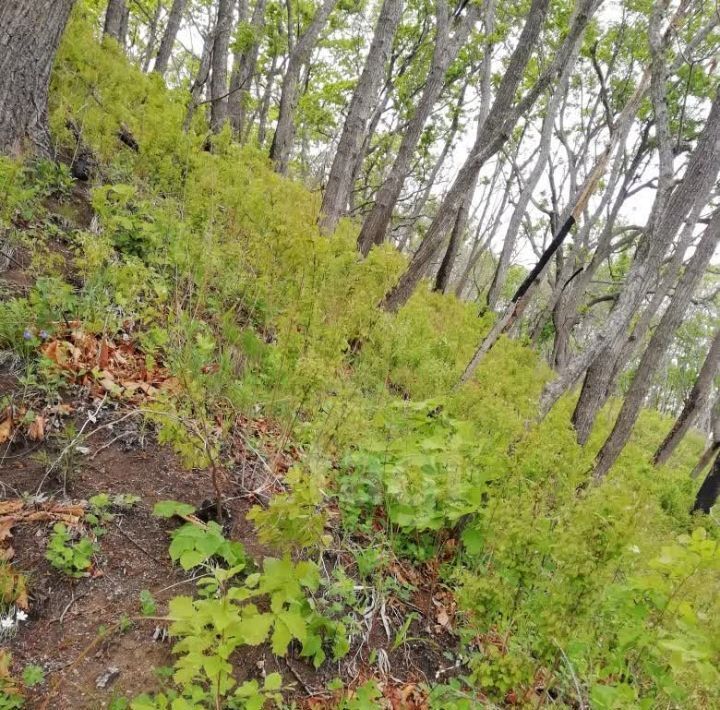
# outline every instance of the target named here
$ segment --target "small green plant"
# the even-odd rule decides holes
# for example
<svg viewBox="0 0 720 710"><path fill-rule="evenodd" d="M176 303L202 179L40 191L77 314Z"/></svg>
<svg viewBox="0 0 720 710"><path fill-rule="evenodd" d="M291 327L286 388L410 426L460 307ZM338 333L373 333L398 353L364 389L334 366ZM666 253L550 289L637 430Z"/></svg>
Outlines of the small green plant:
<svg viewBox="0 0 720 710"><path fill-rule="evenodd" d="M140 592L139 597L141 612L144 616L152 616L156 614L157 610L157 605L155 600L150 591L145 589Z"/></svg>
<svg viewBox="0 0 720 710"><path fill-rule="evenodd" d="M97 545L86 536L82 535L78 539L74 539L67 526L62 523L55 523L46 552L46 557L52 566L71 577L77 578L87 574L87 570L91 567L94 555L97 551Z"/></svg>
<svg viewBox="0 0 720 710"><path fill-rule="evenodd" d="M34 664L28 664L23 670L22 677L24 685L29 688L34 687L43 683L45 679L45 671L41 666Z"/></svg>
<svg viewBox="0 0 720 710"><path fill-rule="evenodd" d="M139 497L131 494L118 494L111 496L106 493L101 493L89 498L89 508L84 517L85 521L89 523L93 532L96 537L101 537L105 532L105 527L114 520L116 511L125 510L129 509L139 501Z"/></svg>

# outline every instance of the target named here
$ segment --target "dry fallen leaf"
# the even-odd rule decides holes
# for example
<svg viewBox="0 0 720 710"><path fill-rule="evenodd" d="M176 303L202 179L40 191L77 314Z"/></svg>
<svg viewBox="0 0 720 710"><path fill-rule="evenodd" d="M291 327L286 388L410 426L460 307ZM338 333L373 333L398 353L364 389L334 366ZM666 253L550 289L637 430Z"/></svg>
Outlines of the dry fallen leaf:
<svg viewBox="0 0 720 710"><path fill-rule="evenodd" d="M0 423L0 444L4 443L9 440L12 433L12 417L8 414L5 419Z"/></svg>
<svg viewBox="0 0 720 710"><path fill-rule="evenodd" d="M44 439L45 435L45 427L46 419L41 415L36 415L36 416L32 423L29 425L27 434L29 439L33 441L40 441Z"/></svg>

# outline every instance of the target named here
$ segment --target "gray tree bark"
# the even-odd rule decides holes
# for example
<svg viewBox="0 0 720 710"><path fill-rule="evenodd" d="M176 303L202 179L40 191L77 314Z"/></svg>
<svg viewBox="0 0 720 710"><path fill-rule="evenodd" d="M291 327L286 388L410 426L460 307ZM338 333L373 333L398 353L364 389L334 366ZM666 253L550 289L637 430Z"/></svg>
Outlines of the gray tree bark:
<svg viewBox="0 0 720 710"><path fill-rule="evenodd" d="M331 168L321 207L320 229L323 233L328 234L334 230L340 217L345 214L352 185L353 171L363 144L371 114L378 97L387 64L392 48L393 40L402 14L403 0L384 0L382 5L364 67L351 100Z"/></svg>
<svg viewBox="0 0 720 710"><path fill-rule="evenodd" d="M652 383L652 379L668 349L674 335L682 321L692 296L704 273L720 240L720 209L713 217L704 232L701 240L675 290L674 295L660 321L641 359L612 431L598 454L593 475L596 480L600 480L607 474L627 442L643 403Z"/></svg>
<svg viewBox="0 0 720 710"><path fill-rule="evenodd" d="M698 414L707 405L712 389L713 381L720 368L720 330L713 339L696 381L684 405L681 413L668 434L658 448L653 457L653 465L664 464L675 450L695 420ZM720 423L720 411L717 411L717 416L713 416L713 423ZM720 397L713 414L719 409ZM717 431L720 436L720 425ZM715 426L712 431L716 431Z"/></svg>
<svg viewBox="0 0 720 710"><path fill-rule="evenodd" d="M211 11L204 37L203 51L202 53L199 67L190 89L190 100L183 126L184 130L188 130L196 109L200 105L205 87L209 76L211 64L214 39L215 25L215 18Z"/></svg>
<svg viewBox="0 0 720 710"><path fill-rule="evenodd" d="M122 45L124 45L123 26L128 8L125 0L109 0L104 21L103 35L112 38Z"/></svg>
<svg viewBox="0 0 720 710"><path fill-rule="evenodd" d="M622 346L628 325L647 289L648 283L658 272L666 252L682 223L695 202L697 194L707 193L711 190L720 165L720 91L714 99L707 121L691 156L682 181L675 187L662 214L655 209L639 246L632 266L626 280L626 284L603 328L594 337L584 351L575 356L561 375L547 385L541 399L541 413L546 413L568 387L574 383L603 352L617 353ZM614 356L611 360L611 367L615 360Z"/></svg>
<svg viewBox="0 0 720 710"><path fill-rule="evenodd" d="M299 79L302 68L309 60L312 52L327 21L338 0L323 0L307 29L297 40L290 52L282 85L278 120L269 155L277 172L283 174L287 173L295 136L295 114L300 95ZM292 31L289 26L288 31L289 37Z"/></svg>
<svg viewBox="0 0 720 710"><path fill-rule="evenodd" d="M694 479L698 478L716 456L720 450L720 395L717 395L711 411L711 441L709 445L702 454L698 462L691 472L691 478Z"/></svg>
<svg viewBox="0 0 720 710"><path fill-rule="evenodd" d="M75 0L4 0L0 5L0 153L19 157L27 148L49 156L51 149L47 120L48 85L55 55Z"/></svg>
<svg viewBox="0 0 720 710"><path fill-rule="evenodd" d="M240 52L235 53L230 85L230 95L228 99L228 108L229 116L234 135L240 140L245 135L247 118L247 104L250 93L250 88L256 70L262 31L265 19L266 0L256 0L250 24L253 35L252 43Z"/></svg>
<svg viewBox="0 0 720 710"><path fill-rule="evenodd" d="M227 69L230 38L232 29L235 0L218 0L217 20L213 43L212 52L210 83L211 115L210 121L211 129L214 133L219 133L227 120L228 112L228 86Z"/></svg>
<svg viewBox="0 0 720 710"><path fill-rule="evenodd" d="M267 124L267 119L272 98L272 94L275 78L279 72L277 65L278 59L277 55L273 54L269 68L266 77L266 81L260 108L258 120L258 144L261 148L265 143Z"/></svg>
<svg viewBox="0 0 720 710"><path fill-rule="evenodd" d="M499 86L492 108L472 149L469 156L442 202L422 244L416 252L407 269L393 289L387 294L382 303L384 310L395 311L406 302L414 290L438 246L444 239L462 200L475 181L478 169L499 150L508 139L519 118L533 106L538 97L570 60L577 40L583 33L592 15L599 4L596 0L584 0L578 7L570 28L555 58L534 85L520 101L515 102L515 93L521 81L543 25L548 6L547 0L534 0L522 31Z"/></svg>
<svg viewBox="0 0 720 710"><path fill-rule="evenodd" d="M185 10L186 0L173 0L167 22L154 64L153 71L164 77L167 70L176 38L181 24L184 11Z"/></svg>
<svg viewBox="0 0 720 710"><path fill-rule="evenodd" d="M381 244L385 239L394 209L410 170L418 143L424 126L445 84L445 76L448 68L468 36L479 15L477 6L470 6L466 14L458 19L453 34L446 0L438 0L436 12L436 38L429 73L415 111L404 131L399 149L388 175L376 194L373 207L363 223L358 239L358 247L363 256L368 254L373 245Z"/></svg>

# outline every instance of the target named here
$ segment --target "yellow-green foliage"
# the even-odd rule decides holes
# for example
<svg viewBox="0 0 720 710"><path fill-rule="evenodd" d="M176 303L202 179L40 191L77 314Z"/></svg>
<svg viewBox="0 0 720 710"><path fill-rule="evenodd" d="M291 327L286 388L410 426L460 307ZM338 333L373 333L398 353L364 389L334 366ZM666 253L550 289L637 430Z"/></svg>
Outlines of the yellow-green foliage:
<svg viewBox="0 0 720 710"><path fill-rule="evenodd" d="M62 47L51 91L53 130L64 145L75 145L65 123L71 119L102 162L102 176L92 194L100 229L74 235L85 287L72 304L73 313L99 330L113 317L138 321L148 357L162 357L182 380L185 391L166 405L182 416L206 422L215 411L245 410L273 415L326 464L328 494L338 498L347 530L371 530L378 509L397 553L425 559L450 535L460 535L460 552L442 573L459 598L462 636L468 643L472 681L487 695L501 702L508 690L532 683L537 672L553 681L570 705L581 688L596 707L718 707L720 699L717 671L720 618L716 590L720 577L717 531L700 532L687 512L695 485L687 478L703 444L690 436L667 467L653 468L647 458L668 429L668 420L653 412L643 413L634 436L603 486L588 485L588 470L618 407L614 401L602 412L588 447L577 446L569 421L573 398L565 397L541 424L536 421L538 396L551 373L534 352L517 341L500 340L468 387L452 390L476 344L490 325L489 315L479 319L473 306L421 289L396 316L375 307L402 270L405 260L390 247L375 249L365 261L355 251L355 226L345 221L332 238L321 237L316 229L319 196L273 173L266 157L253 147L237 148L226 133L214 139L212 152L202 149L208 137L202 110L184 134L185 94L129 66L117 49L96 44L84 4L78 7ZM299 482L299 492L281 498L261 520L267 540L275 513L291 531L313 510L322 489ZM125 123L141 146L138 154L120 145L116 133ZM167 428L169 442L181 436L181 427ZM29 302L12 306L30 319ZM13 168L2 167L1 185ZM502 648L488 638L504 637Z"/></svg>

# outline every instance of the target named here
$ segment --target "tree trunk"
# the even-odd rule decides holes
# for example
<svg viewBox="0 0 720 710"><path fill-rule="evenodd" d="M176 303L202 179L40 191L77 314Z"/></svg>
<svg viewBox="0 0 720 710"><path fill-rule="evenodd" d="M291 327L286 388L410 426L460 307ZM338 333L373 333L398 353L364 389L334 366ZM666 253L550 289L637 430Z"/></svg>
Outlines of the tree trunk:
<svg viewBox="0 0 720 710"><path fill-rule="evenodd" d="M691 477L693 480L699 477L720 450L720 396L717 396L712 409L711 416L711 443L706 449L691 473Z"/></svg>
<svg viewBox="0 0 720 710"><path fill-rule="evenodd" d="M554 90L546 108L539 139L540 151L534 167L528 179L523 187L510 219L501 251L487 296L487 306L493 310L497 305L498 300L503 287L522 222L535 189L545 169L550 152L553 126L557 112L567 89L571 67L569 63L558 87Z"/></svg>
<svg viewBox="0 0 720 710"><path fill-rule="evenodd" d="M647 289L648 282L658 273L668 247L695 202L696 195L711 191L720 165L720 90L714 100L706 123L688 163L683 179L672 192L666 208L661 215L655 211L638 247L634 261L626 279L626 284L603 328L594 336L585 350L574 357L563 374L547 385L541 399L541 413L546 413L568 387L578 379L603 352L616 353L622 346L628 325Z"/></svg>
<svg viewBox="0 0 720 710"><path fill-rule="evenodd" d="M104 21L103 35L112 38L122 45L124 43L124 39L122 31L124 19L127 9L126 0L109 0Z"/></svg>
<svg viewBox="0 0 720 710"><path fill-rule="evenodd" d="M265 142L266 135L267 119L270 107L272 96L272 92L275 79L278 73L277 62L277 55L273 54L266 78L266 82L261 103L258 121L258 145L262 148Z"/></svg>
<svg viewBox="0 0 720 710"><path fill-rule="evenodd" d="M193 81L190 91L191 96L183 126L184 130L188 130L195 111L200 104L202 100L203 91L207 82L210 70L215 28L215 19L211 11L204 39L203 51L197 73Z"/></svg>
<svg viewBox="0 0 720 710"><path fill-rule="evenodd" d="M462 242L463 235L465 231L473 194L474 190L468 193L465 200L461 203L446 251L437 273L433 290L440 293L448 293L452 272L456 258Z"/></svg>
<svg viewBox="0 0 720 710"><path fill-rule="evenodd" d="M148 72L157 40L158 24L162 10L162 5L158 3L153 14L148 30L148 40L143 55L142 70L146 73Z"/></svg>
<svg viewBox="0 0 720 710"><path fill-rule="evenodd" d="M234 0L218 0L217 20L213 43L212 54L210 82L211 116L210 122L212 131L217 134L221 131L227 119L228 109L228 88L227 71L229 46L233 20Z"/></svg>
<svg viewBox="0 0 720 710"><path fill-rule="evenodd" d="M240 141L245 134L247 109L247 105L250 94L250 88L256 69L262 30L264 28L266 0L256 0L250 25L253 35L250 45L234 55L234 63L230 86L230 95L228 99L228 111L233 133Z"/></svg>
<svg viewBox="0 0 720 710"><path fill-rule="evenodd" d="M399 149L389 173L375 196L373 208L364 221L358 239L358 248L363 255L367 255L372 247L383 242L396 204L410 170L424 126L443 88L448 67L454 59L477 19L479 11L476 6L470 6L466 15L459 19L454 33L450 36L450 20L446 0L438 0L436 14L437 20L435 44L429 73L415 111L404 131Z"/></svg>
<svg viewBox="0 0 720 710"><path fill-rule="evenodd" d="M363 144L372 111L377 101L386 66L392 49L393 39L402 14L403 0L384 0L363 70L351 100L330 172L327 185L324 192L321 210L320 227L323 233L328 234L334 230L340 217L345 214L352 185L353 171Z"/></svg>
<svg viewBox="0 0 720 710"><path fill-rule="evenodd" d="M317 10L309 26L290 51L285 74L282 85L278 120L270 151L270 157L274 164L276 171L281 174L287 173L295 136L295 127L294 122L297 105L300 97L299 84L300 74L303 66L309 61L311 54L328 19L338 0L323 0L322 4ZM289 37L293 29L288 27Z"/></svg>
<svg viewBox="0 0 720 710"><path fill-rule="evenodd" d="M685 225L672 258L659 282L655 285L653 297L641 314L631 332L617 353L607 353L595 361L588 370L572 420L576 431L578 444L584 445L588 438L596 415L612 394L616 382L627 363L631 361L635 353L644 341L652 321L668 294L676 283L682 269L683 257L692 240L696 223L706 202L707 195L699 195L692 212Z"/></svg>
<svg viewBox="0 0 720 710"><path fill-rule="evenodd" d="M658 448L653 457L654 465L664 464L668 460L695 420L697 415L706 405L711 393L713 382L720 366L720 329L714 337L695 383L685 403L682 411L671 430Z"/></svg>
<svg viewBox="0 0 720 710"><path fill-rule="evenodd" d="M49 79L56 52L75 0L4 0L0 5L0 153L18 157L28 148L50 156L51 147L47 122L47 108Z"/></svg>
<svg viewBox="0 0 720 710"><path fill-rule="evenodd" d="M185 8L186 0L173 0L165 29L155 61L153 71L164 77L167 70L176 38L181 24Z"/></svg>
<svg viewBox="0 0 720 710"><path fill-rule="evenodd" d="M715 504L720 493L720 457L717 457L710 472L705 479L697 493L691 513L700 512L708 515Z"/></svg>
<svg viewBox="0 0 720 710"><path fill-rule="evenodd" d="M671 343L675 333L682 321L695 289L702 278L720 240L720 209L713 217L706 229L701 240L676 288L672 299L658 325L639 364L612 431L599 453L597 457L594 475L596 480L602 479L610 469L627 442L643 403L652 383L652 379Z"/></svg>
<svg viewBox="0 0 720 710"><path fill-rule="evenodd" d="M406 302L414 290L437 246L443 241L461 201L471 188L482 165L500 150L509 137L520 116L526 113L534 104L541 92L545 90L558 72L563 70L573 55L577 41L583 34L589 20L597 6L597 0L586 0L580 5L562 46L551 63L534 85L519 102L515 102L516 91L521 82L543 25L548 6L548 0L534 0L515 49L504 72L491 110L470 152L469 156L442 202L422 244L415 254L407 269L396 285L384 298L382 306L385 310L395 311Z"/></svg>

